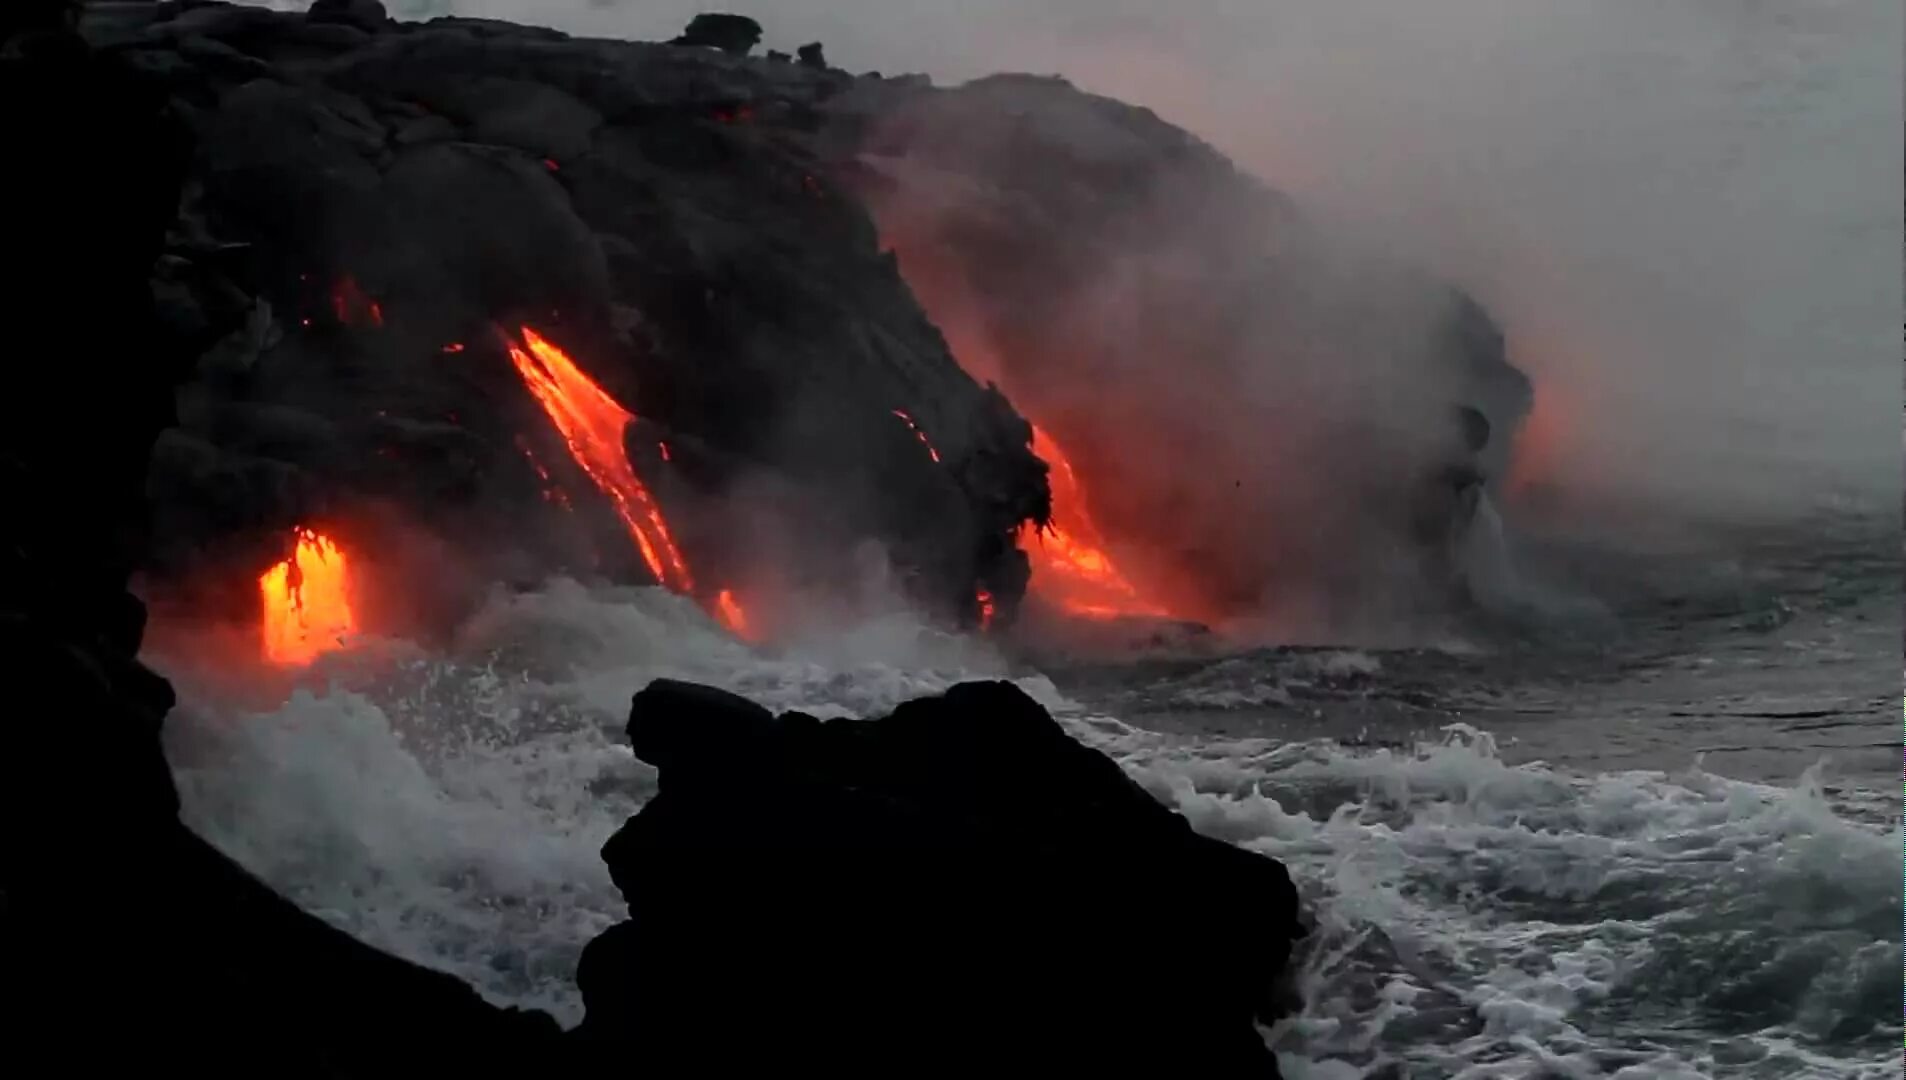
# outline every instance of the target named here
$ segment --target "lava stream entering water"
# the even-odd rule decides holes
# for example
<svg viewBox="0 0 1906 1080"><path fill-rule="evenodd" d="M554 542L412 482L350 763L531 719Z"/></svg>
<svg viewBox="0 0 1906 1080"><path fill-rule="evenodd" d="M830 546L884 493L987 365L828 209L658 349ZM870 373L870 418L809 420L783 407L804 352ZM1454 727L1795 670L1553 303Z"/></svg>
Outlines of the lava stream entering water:
<svg viewBox="0 0 1906 1080"><path fill-rule="evenodd" d="M345 555L332 540L308 528L298 528L294 554L261 574L260 584L263 612L263 649L268 660L282 665L300 665L309 663L323 653L343 648L356 626L348 595L348 570Z"/></svg>
<svg viewBox="0 0 1906 1080"><path fill-rule="evenodd" d="M522 347L511 341L507 350L525 384L556 426L575 461L609 498L652 573L662 585L681 594L695 595L694 579L673 538L659 505L639 478L627 455L624 438L626 428L635 418L581 371L566 353L528 327L521 328ZM738 637L752 641L752 629L745 611L730 589L722 589L709 607L711 615Z"/></svg>
<svg viewBox="0 0 1906 1080"><path fill-rule="evenodd" d="M624 431L635 417L589 379L563 351L526 326L521 332L526 349L510 342L508 352L524 382L556 426L577 463L611 501L654 576L669 589L684 593L693 593L693 577L674 542L661 511L631 466L624 445Z"/></svg>
<svg viewBox="0 0 1906 1080"><path fill-rule="evenodd" d="M1029 522L1021 526L1017 540L1031 561L1031 593L1071 614L1106 619L1127 616L1170 617L1169 610L1139 592L1118 568L1105 549L1105 541L1090 516L1082 484L1058 444L1036 423L1033 427L1033 454L1048 464L1052 511L1050 524L1042 531Z"/></svg>
<svg viewBox="0 0 1906 1080"><path fill-rule="evenodd" d="M754 641L753 631L746 613L730 589L722 589L717 596L713 614L721 624L737 637L745 641Z"/></svg>

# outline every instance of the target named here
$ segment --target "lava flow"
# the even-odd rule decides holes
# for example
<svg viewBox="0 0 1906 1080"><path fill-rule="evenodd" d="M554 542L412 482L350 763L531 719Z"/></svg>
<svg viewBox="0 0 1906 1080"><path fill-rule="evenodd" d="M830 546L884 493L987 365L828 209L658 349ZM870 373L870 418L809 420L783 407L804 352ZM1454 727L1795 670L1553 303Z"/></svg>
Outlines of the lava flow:
<svg viewBox="0 0 1906 1080"><path fill-rule="evenodd" d="M526 326L522 330L522 347L511 341L507 351L525 383L561 434L574 460L610 500L652 573L662 585L679 593L693 595L696 589L689 567L675 543L659 505L637 475L627 455L623 435L635 417L600 388L561 349ZM711 606L711 614L738 637L752 641L748 617L731 590L722 589Z"/></svg>
<svg viewBox="0 0 1906 1080"><path fill-rule="evenodd" d="M979 613L979 627L982 632L989 630L995 615L995 601L990 591L982 588L976 591L975 600Z"/></svg>
<svg viewBox="0 0 1906 1080"><path fill-rule="evenodd" d="M1052 511L1049 525L1041 530L1031 523L1022 524L1017 540L1031 561L1031 593L1070 614L1101 619L1125 616L1170 617L1168 610L1141 594L1121 572L1105 550L1105 542L1089 514L1082 484L1061 449L1043 429L1033 424L1033 454L1048 464Z"/></svg>
<svg viewBox="0 0 1906 1080"><path fill-rule="evenodd" d="M892 414L902 420L913 433L919 442L925 447L932 462L938 463L942 460L938 451L913 419L909 413L899 409L893 409Z"/></svg>
<svg viewBox="0 0 1906 1080"><path fill-rule="evenodd" d="M308 528L298 528L294 554L261 574L260 585L263 609L263 646L266 657L276 664L305 665L323 653L344 647L356 624L349 601L347 564L344 554L332 540Z"/></svg>
<svg viewBox="0 0 1906 1080"><path fill-rule="evenodd" d="M526 384L559 431L577 464L585 471L610 500L656 579L669 588L682 593L693 593L693 578L671 535L662 512L630 464L624 446L624 430L635 417L589 379L563 351L526 326L521 330L525 348L511 342L507 351Z"/></svg>
<svg viewBox="0 0 1906 1080"><path fill-rule="evenodd" d="M746 613L730 589L721 589L717 596L713 614L721 624L737 637L745 641L753 641L753 631Z"/></svg>
<svg viewBox="0 0 1906 1080"><path fill-rule="evenodd" d="M332 290L331 301L334 316L339 324L350 326L367 322L376 327L382 327L384 322L381 304L364 293L353 277L346 275L339 280Z"/></svg>

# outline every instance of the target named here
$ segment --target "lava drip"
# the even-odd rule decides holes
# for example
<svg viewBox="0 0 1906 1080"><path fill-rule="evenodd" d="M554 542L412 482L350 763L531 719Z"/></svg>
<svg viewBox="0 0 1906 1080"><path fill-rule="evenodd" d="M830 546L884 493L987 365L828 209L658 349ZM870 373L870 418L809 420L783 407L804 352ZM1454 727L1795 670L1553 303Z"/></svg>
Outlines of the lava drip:
<svg viewBox="0 0 1906 1080"><path fill-rule="evenodd" d="M509 342L508 353L528 389L549 416L576 462L610 501L656 580L669 590L688 595L696 595L694 577L675 542L661 508L637 474L625 450L625 432L634 417L587 376L564 351L528 327L521 328L521 344ZM739 637L751 639L751 629L746 613L730 589L721 589L709 607L711 615Z"/></svg>
<svg viewBox="0 0 1906 1080"><path fill-rule="evenodd" d="M341 549L329 538L303 526L296 531L297 541L293 554L270 568L260 577L264 655L272 662L284 665L306 665L323 653L343 648L357 627L350 602L347 561Z"/></svg>
<svg viewBox="0 0 1906 1080"><path fill-rule="evenodd" d="M932 462L937 464L941 462L940 454L931 442L925 432L921 430L910 414L903 410L893 409L892 414L902 420L915 436L918 441L925 447Z"/></svg>
<svg viewBox="0 0 1906 1080"><path fill-rule="evenodd" d="M1049 465L1051 519L1043 529L1029 522L1021 526L1016 540L1031 560L1030 590L1034 596L1072 615L1104 619L1132 616L1170 618L1170 610L1140 592L1122 573L1106 550L1106 544L1089 513L1083 485L1062 450L1049 434L1036 424L1032 425L1034 454Z"/></svg>

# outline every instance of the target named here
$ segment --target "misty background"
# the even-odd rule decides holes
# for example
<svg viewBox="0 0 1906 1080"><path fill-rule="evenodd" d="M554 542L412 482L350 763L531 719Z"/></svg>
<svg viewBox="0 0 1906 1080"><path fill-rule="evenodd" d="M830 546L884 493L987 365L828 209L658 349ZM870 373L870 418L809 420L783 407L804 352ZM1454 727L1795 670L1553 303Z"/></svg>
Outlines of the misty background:
<svg viewBox="0 0 1906 1080"><path fill-rule="evenodd" d="M1537 403L1520 488L1640 497L1688 516L1785 517L1829 507L1896 514L1901 490L1899 324L1901 289L1901 8L1892 0L1434 0L1282 0L1276 4L1190 0L1167 6L1135 0L976 1L953 5L904 0L783 0L779 3L586 0L392 0L392 14L410 19L450 13L541 23L578 34L665 40L698 11L731 10L760 20L768 49L822 40L832 63L854 71L925 72L944 84L1003 70L1063 75L1083 88L1143 105L1196 133L1321 216L1471 289L1505 325L1512 359L1535 378Z"/></svg>

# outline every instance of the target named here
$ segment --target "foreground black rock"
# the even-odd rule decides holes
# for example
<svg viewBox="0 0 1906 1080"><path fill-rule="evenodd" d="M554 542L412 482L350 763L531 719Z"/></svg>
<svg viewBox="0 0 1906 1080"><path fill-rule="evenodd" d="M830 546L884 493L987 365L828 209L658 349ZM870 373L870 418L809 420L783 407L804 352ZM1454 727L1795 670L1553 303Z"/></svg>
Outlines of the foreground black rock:
<svg viewBox="0 0 1906 1080"><path fill-rule="evenodd" d="M736 56L746 56L762 38L762 29L758 22L750 18L729 14L708 13L695 16L683 34L672 40L670 44L711 47Z"/></svg>
<svg viewBox="0 0 1906 1080"><path fill-rule="evenodd" d="M0 295L12 382L0 433L0 682L8 697L0 756L0 1025L13 1076L49 1071L109 1075L164 1060L197 1075L346 1076L425 1067L466 1074L525 1069L561 1047L553 1019L489 1006L460 981L380 953L287 902L183 827L158 731L174 700L169 684L137 661L146 612L126 587L144 525L142 483L153 440L172 418L171 390L192 350L154 315L147 279L179 192L185 146L154 88L64 31L58 4L0 21L0 140L34 160L16 176L1 213L20 272Z"/></svg>
<svg viewBox="0 0 1906 1080"><path fill-rule="evenodd" d="M1281 864L1198 834L1131 781L1112 760L1073 741L1041 707L1009 683L971 683L904 705L881 721L820 721L794 712L778 718L743 699L706 687L660 680L635 696L628 730L637 755L660 768L661 791L603 849L632 917L588 946L578 972L588 1014L575 1036L589 1055L718 1073L763 1066L915 1076L1009 1067L1191 1075L1275 1075L1276 1067L1253 1024L1280 1015L1279 981L1300 930L1297 894Z"/></svg>

